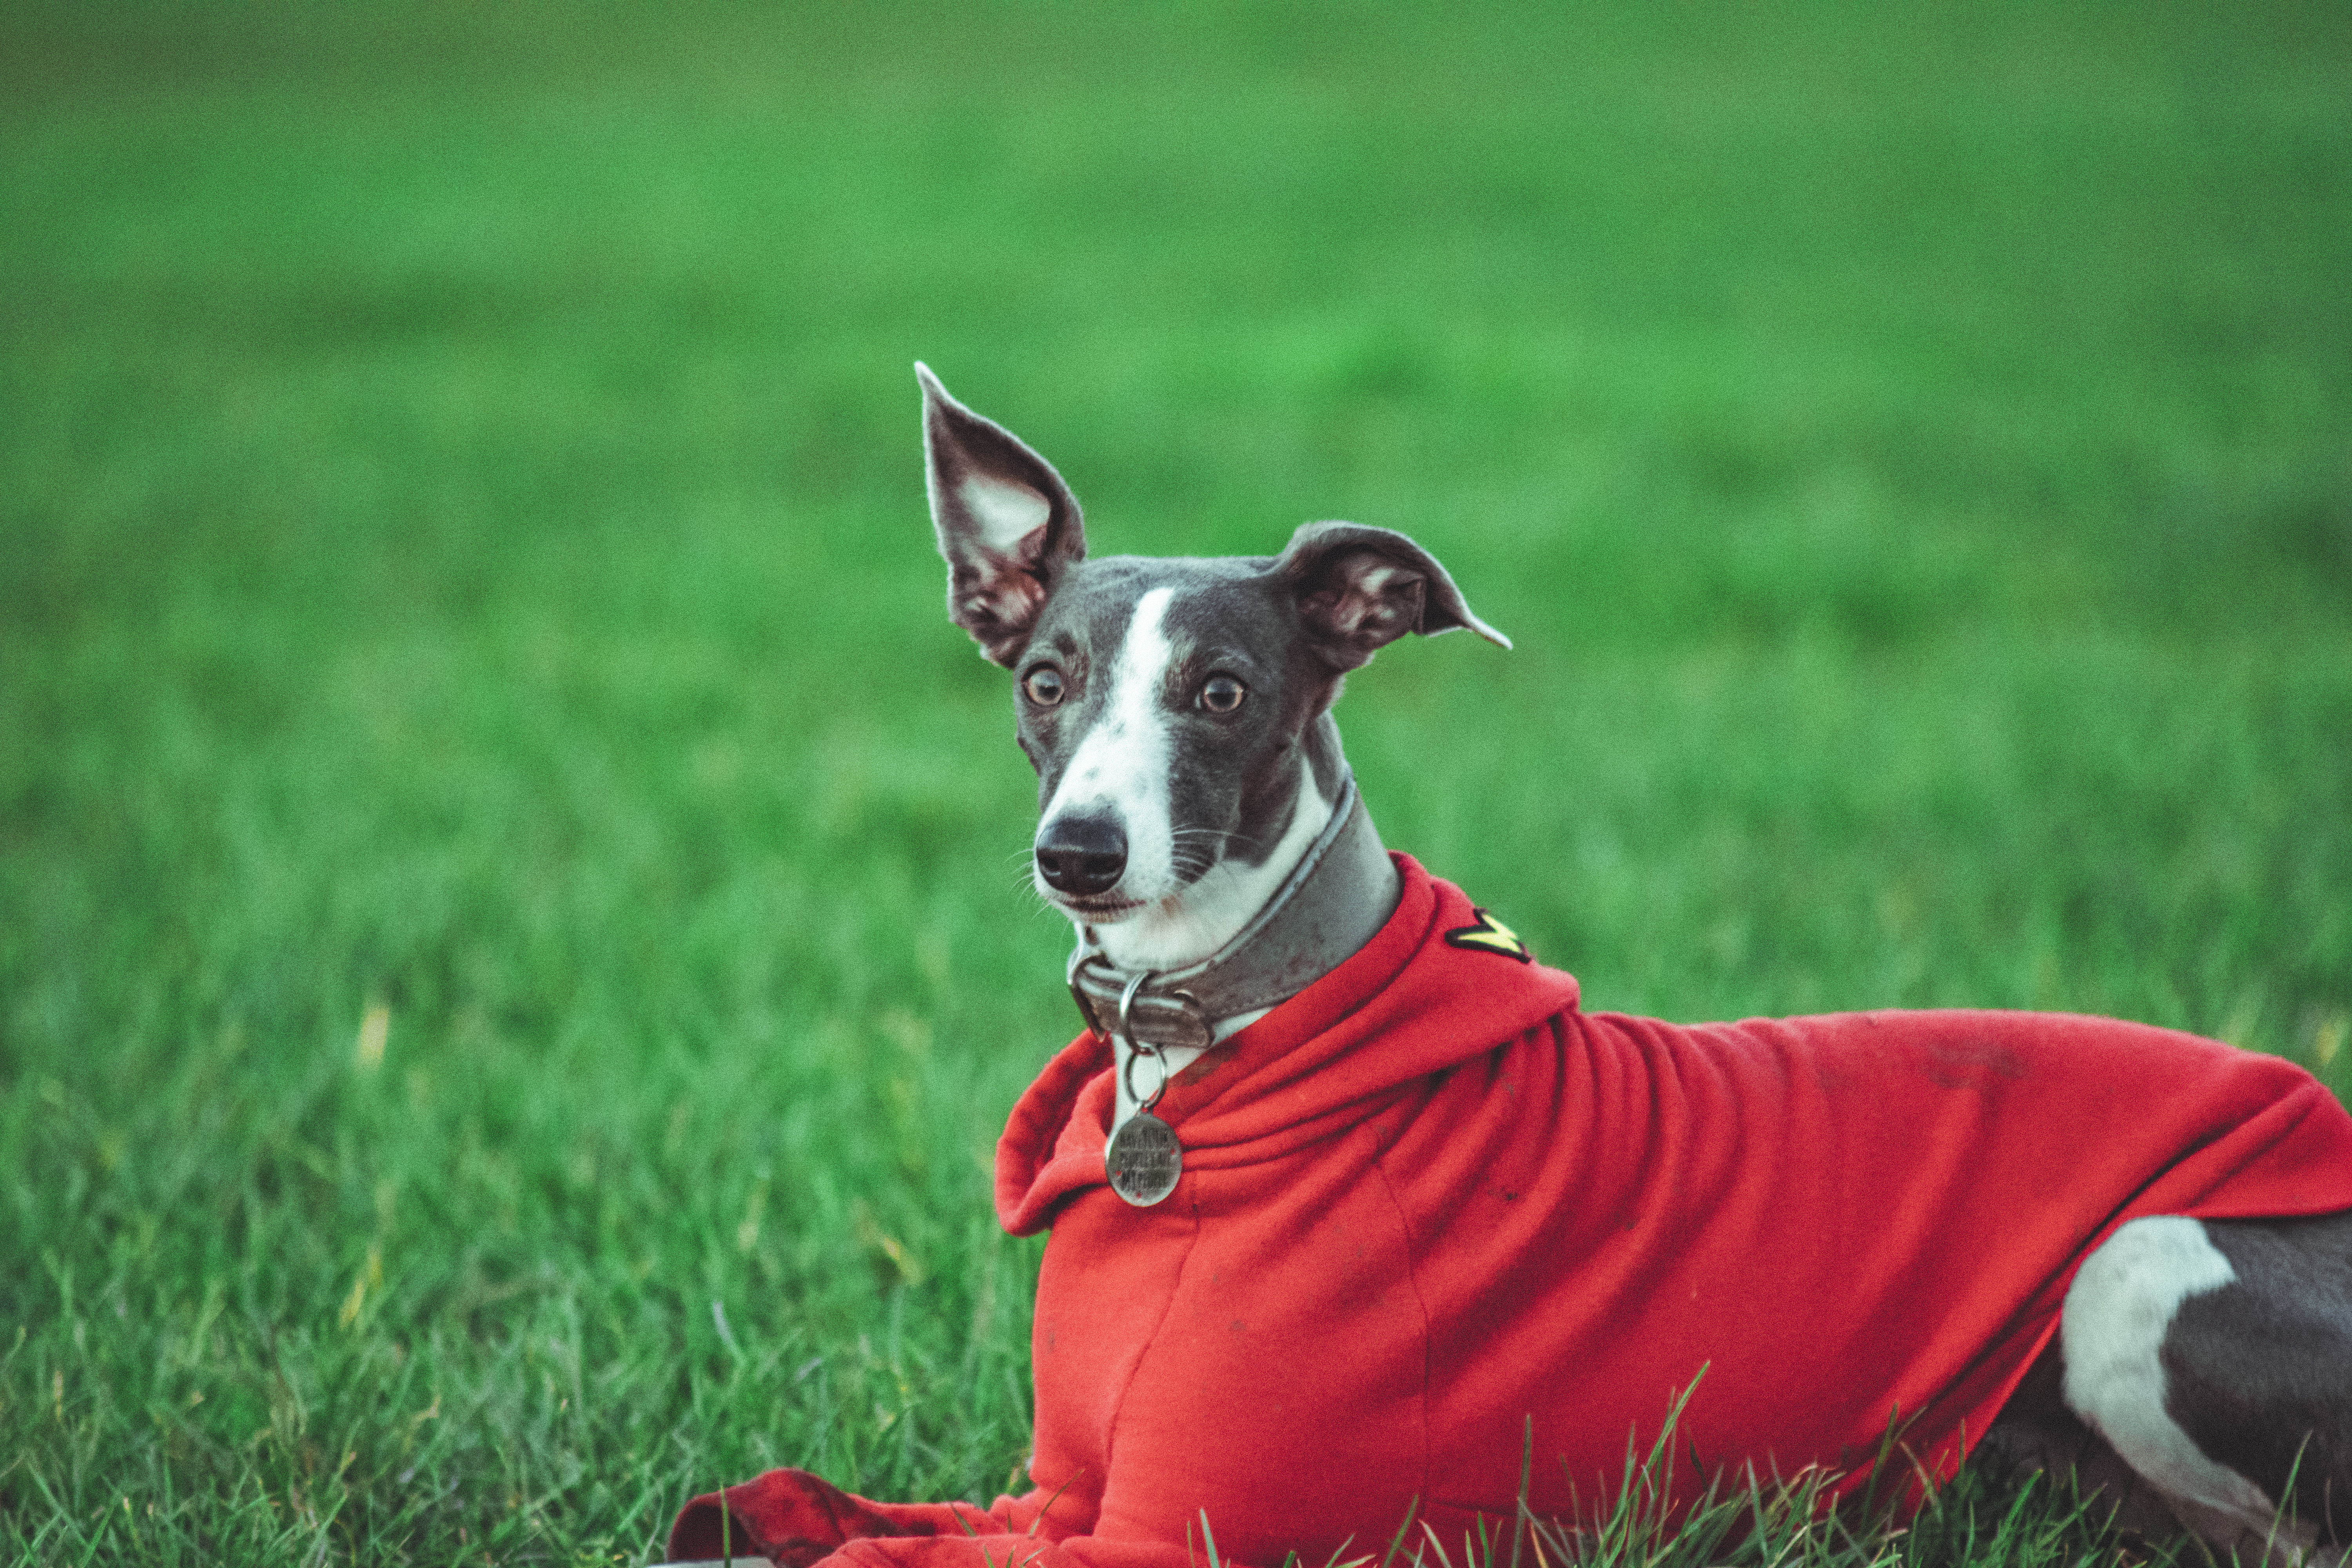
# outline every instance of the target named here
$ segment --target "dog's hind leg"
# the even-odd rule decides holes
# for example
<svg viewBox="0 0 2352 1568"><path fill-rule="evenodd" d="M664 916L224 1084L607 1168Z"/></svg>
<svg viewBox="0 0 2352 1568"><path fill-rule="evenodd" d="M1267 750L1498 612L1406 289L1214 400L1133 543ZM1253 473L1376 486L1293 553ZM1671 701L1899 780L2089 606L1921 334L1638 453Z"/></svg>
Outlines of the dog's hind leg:
<svg viewBox="0 0 2352 1568"><path fill-rule="evenodd" d="M2216 1546L2340 1547L2352 1538L2352 1215L2294 1220L2200 1221L2180 1216L2147 1217L2123 1226L2086 1261L2067 1295L2062 1322L2064 1402L2168 1502L2182 1521Z"/></svg>
<svg viewBox="0 0 2352 1568"><path fill-rule="evenodd" d="M2168 1502L2067 1405L2063 1397L2064 1360L2062 1342L2053 1336L1972 1452L1970 1467L2010 1479L2040 1471L2060 1481L2062 1498L2071 1493L2085 1501L2101 1522L2147 1542L2162 1542L2177 1536L2183 1527Z"/></svg>
<svg viewBox="0 0 2352 1568"><path fill-rule="evenodd" d="M2237 1275L2231 1286L2184 1300L2163 1349L2172 1410L2197 1446L2284 1503L2289 1520L2317 1540L2340 1547L2352 1544L2352 1213L2305 1218L2205 1222L2207 1237Z"/></svg>

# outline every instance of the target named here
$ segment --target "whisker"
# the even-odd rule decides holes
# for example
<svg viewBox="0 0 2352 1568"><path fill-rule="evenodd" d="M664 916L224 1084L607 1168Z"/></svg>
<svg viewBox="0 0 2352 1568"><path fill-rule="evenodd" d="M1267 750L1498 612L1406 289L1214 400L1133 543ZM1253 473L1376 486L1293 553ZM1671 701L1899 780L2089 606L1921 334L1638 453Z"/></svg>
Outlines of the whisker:
<svg viewBox="0 0 2352 1568"><path fill-rule="evenodd" d="M1230 830L1223 830L1195 826L1185 826L1171 829L1171 837L1181 839L1187 837L1209 837L1251 844L1259 842L1255 837Z"/></svg>

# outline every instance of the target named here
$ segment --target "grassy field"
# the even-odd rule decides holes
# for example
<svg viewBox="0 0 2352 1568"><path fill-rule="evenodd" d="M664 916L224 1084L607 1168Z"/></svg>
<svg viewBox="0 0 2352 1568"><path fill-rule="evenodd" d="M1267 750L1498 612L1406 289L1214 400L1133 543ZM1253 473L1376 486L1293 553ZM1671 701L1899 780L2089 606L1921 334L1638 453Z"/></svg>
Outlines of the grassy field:
<svg viewBox="0 0 2352 1568"><path fill-rule="evenodd" d="M1699 8L64 6L0 8L0 1556L36 1563L644 1563L688 1492L786 1462L877 1496L989 1496L1025 1453L1031 1247L992 1226L988 1152L1013 1095L1074 1025L1056 980L1067 934L1018 884L1034 804L1003 680L947 623L922 504L912 359L1043 447L1079 490L1098 551L1266 552L1314 516L1402 526L1438 552L1515 653L1459 637L1395 648L1350 683L1341 721L1384 837L1471 889L1606 1006L1680 1017L1954 1002L2120 1013L2290 1055L2352 1089L2352 29L2341 5ZM1921 1562L2061 1561L2089 1538L1948 1531L1887 1545Z"/></svg>

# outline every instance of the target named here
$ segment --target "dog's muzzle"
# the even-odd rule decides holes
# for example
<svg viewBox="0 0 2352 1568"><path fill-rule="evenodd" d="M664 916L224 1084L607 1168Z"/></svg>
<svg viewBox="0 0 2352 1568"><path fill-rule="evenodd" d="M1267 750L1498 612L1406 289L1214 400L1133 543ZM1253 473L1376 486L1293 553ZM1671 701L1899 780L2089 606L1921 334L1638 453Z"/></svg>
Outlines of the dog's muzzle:
<svg viewBox="0 0 2352 1568"><path fill-rule="evenodd" d="M1074 1000L1087 1028L1106 1040L1118 1035L1139 1046L1206 1048L1219 1021L1280 1003L1341 963L1378 931L1396 905L1400 881L1361 804L1352 772L1345 778L1328 823L1289 877L1250 923L1210 957L1175 971L1139 973L1119 969L1101 950L1091 929L1082 925L1066 975Z"/></svg>

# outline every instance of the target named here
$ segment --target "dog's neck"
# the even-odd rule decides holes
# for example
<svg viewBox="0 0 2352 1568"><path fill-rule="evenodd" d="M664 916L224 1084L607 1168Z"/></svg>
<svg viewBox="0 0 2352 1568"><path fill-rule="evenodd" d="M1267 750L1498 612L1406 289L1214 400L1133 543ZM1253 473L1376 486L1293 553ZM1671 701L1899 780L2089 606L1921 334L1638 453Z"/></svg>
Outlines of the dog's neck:
<svg viewBox="0 0 2352 1568"><path fill-rule="evenodd" d="M1089 934L1110 962L1122 970L1166 972L1190 967L1221 950L1257 915L1286 882L1299 861L1329 824L1336 802L1319 791L1311 777L1301 777L1287 823L1265 860L1252 866L1223 858L1175 896L1152 903L1117 923L1097 926L1074 921L1082 938Z"/></svg>
<svg viewBox="0 0 2352 1568"><path fill-rule="evenodd" d="M1342 962L1381 929L1396 906L1402 884L1343 764L1338 763L1329 795L1303 760L1294 807L1274 850L1258 866L1220 866L1177 898L1108 927L1076 922L1078 946L1072 962L1072 987L1089 1020L1113 1041L1118 1090L1113 1127L1129 1119L1159 1081L1190 1068L1206 1049L1242 1029ZM1155 1059L1131 1069L1129 1059L1139 1049Z"/></svg>

